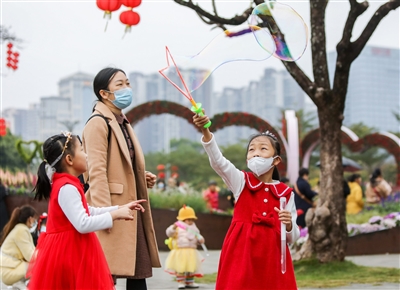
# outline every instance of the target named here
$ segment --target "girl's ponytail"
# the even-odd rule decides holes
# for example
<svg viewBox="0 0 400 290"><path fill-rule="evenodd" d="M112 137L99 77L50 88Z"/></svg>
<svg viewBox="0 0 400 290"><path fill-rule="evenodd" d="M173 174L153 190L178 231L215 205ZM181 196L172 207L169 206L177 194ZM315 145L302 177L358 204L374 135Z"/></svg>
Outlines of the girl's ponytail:
<svg viewBox="0 0 400 290"><path fill-rule="evenodd" d="M45 200L49 199L51 190L51 184L46 172L45 165L46 167L46 161L43 161L40 165L37 173L38 179L36 184L33 190L35 193L35 199L39 200L45 199Z"/></svg>

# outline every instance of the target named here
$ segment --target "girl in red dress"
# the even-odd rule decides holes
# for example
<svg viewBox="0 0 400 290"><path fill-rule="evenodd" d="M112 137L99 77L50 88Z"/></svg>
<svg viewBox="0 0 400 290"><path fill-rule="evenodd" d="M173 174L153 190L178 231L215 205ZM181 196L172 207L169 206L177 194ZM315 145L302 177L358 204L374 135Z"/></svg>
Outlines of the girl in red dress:
<svg viewBox="0 0 400 290"><path fill-rule="evenodd" d="M107 229L113 227L113 221L118 219L133 220L132 210L144 210L140 203L146 200L134 201L122 206L115 206L103 208L94 208L87 205L83 189L78 176L86 171L86 155L83 150L79 137L67 132L53 137L46 140L43 146L44 160L38 168L38 180L34 189L35 193L35 199L45 199L49 200L47 225L46 232L40 235L37 247L29 265L27 276L30 280L28 290L53 289L114 289L114 284L102 248L94 231Z"/></svg>
<svg viewBox="0 0 400 290"><path fill-rule="evenodd" d="M286 272L282 273L281 266L281 223L286 224L286 243L292 243L298 239L300 232L296 222L297 216L292 189L279 181L279 174L276 167L281 161L280 152L280 145L275 136L269 132L254 135L250 139L246 155L247 164L251 172L240 171L221 154L213 134L203 126L210 121L207 116L200 116L196 114L193 118L194 123L203 131L202 144L209 157L211 166L222 178L228 187L233 193L236 201L233 218L222 247L216 285L216 290L239 290L282 289L286 290L297 289L293 266L289 249L286 245ZM280 197L285 197L288 205L280 211Z"/></svg>

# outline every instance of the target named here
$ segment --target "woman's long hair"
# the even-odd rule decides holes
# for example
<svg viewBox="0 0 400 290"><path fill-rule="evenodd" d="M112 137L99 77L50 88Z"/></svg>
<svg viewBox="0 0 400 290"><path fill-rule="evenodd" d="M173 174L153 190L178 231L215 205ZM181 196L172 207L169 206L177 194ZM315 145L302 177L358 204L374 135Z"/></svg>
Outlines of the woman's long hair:
<svg viewBox="0 0 400 290"><path fill-rule="evenodd" d="M376 179L377 179L377 178L382 176L381 170L378 168L376 168L373 172L370 178L370 183L372 187L373 187L377 186L378 182Z"/></svg>
<svg viewBox="0 0 400 290"><path fill-rule="evenodd" d="M6 225L4 227L2 231L0 242L0 246L1 246L6 238L16 225L20 223L26 224L27 221L29 217L34 217L38 216L36 210L32 207L28 205L24 205L24 206L15 208L12 213L10 219Z"/></svg>

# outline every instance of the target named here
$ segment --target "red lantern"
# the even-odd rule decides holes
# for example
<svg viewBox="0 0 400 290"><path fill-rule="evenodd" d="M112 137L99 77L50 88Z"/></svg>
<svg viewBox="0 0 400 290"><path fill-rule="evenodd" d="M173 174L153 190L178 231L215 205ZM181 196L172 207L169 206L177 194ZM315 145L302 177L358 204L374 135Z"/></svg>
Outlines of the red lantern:
<svg viewBox="0 0 400 290"><path fill-rule="evenodd" d="M159 171L163 171L165 169L165 165L161 164L157 165L156 169Z"/></svg>
<svg viewBox="0 0 400 290"><path fill-rule="evenodd" d="M8 43L7 46L9 49L10 51L13 46L13 44L12 43Z"/></svg>
<svg viewBox="0 0 400 290"><path fill-rule="evenodd" d="M112 19L111 18L111 12L117 11L121 6L122 4L121 0L96 0L96 3L98 7L99 8L104 11L105 11L104 18Z"/></svg>
<svg viewBox="0 0 400 290"><path fill-rule="evenodd" d="M121 0L96 0L96 5L97 3L98 8L105 11L103 18L107 18L106 26L104 31L106 31L108 24L108 20L111 19L111 12L116 11L120 8L122 4Z"/></svg>
<svg viewBox="0 0 400 290"><path fill-rule="evenodd" d="M142 1L140 0L121 0L123 5L127 7L132 8L136 7L140 5Z"/></svg>
<svg viewBox="0 0 400 290"><path fill-rule="evenodd" d="M0 118L0 136L5 136L6 134L6 123L4 118Z"/></svg>
<svg viewBox="0 0 400 290"><path fill-rule="evenodd" d="M120 21L124 24L126 25L125 33L131 31L131 26L136 25L140 22L140 17L138 13L131 11L133 10L127 10L129 11L125 11L120 14Z"/></svg>

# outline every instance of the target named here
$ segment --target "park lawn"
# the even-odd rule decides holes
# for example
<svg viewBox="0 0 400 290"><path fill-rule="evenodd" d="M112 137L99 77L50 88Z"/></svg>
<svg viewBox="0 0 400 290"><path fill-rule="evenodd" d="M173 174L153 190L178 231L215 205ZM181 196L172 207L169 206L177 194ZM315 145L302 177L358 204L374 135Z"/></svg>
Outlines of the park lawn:
<svg viewBox="0 0 400 290"><path fill-rule="evenodd" d="M400 269L390 268L359 266L349 261L339 262L334 262L326 264L322 264L313 259L294 262L297 286L301 288L311 287L316 288L324 288L345 286L354 283L367 284L394 283L400 283ZM196 278L196 281L200 283L215 283L217 273L212 274L207 274L202 278Z"/></svg>

